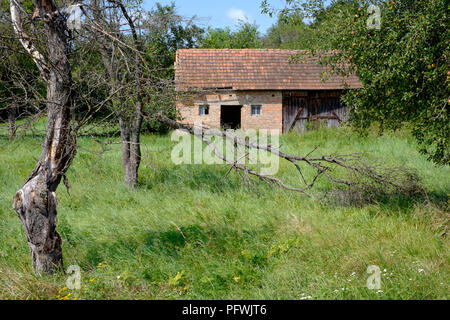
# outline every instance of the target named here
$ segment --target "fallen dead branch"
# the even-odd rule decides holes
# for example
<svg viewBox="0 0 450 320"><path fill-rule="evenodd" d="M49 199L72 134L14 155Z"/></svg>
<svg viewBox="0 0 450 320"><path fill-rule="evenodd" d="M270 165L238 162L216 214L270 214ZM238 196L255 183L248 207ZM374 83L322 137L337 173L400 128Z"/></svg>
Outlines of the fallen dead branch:
<svg viewBox="0 0 450 320"><path fill-rule="evenodd" d="M358 193L358 197L370 197L379 192L384 193L388 192L406 194L422 192L418 176L405 167L384 167L380 165L369 165L365 160L364 154L358 153L343 155L325 155L318 157L310 156L317 151L317 147L305 156L285 153L269 145L260 144L248 139L243 139L229 131L224 131L204 127L200 128L193 127L157 114L156 119L173 128L185 131L203 141L212 151L215 156L227 163L230 167L224 178L234 169L247 184L249 180L249 176L253 176L267 183L277 185L283 189L304 194L310 197L314 196L312 190L322 176L332 184L332 189L327 194L332 196L345 194L349 195ZM299 186L294 186L275 176L262 174L258 171L227 157L219 149L208 137L219 137L232 141L235 148L242 147L249 151L253 149L265 151L289 162L296 168L299 176ZM313 169L315 173L311 179L306 179L301 165L305 165ZM347 172L341 177L337 177L336 171ZM249 156L246 151L245 156Z"/></svg>

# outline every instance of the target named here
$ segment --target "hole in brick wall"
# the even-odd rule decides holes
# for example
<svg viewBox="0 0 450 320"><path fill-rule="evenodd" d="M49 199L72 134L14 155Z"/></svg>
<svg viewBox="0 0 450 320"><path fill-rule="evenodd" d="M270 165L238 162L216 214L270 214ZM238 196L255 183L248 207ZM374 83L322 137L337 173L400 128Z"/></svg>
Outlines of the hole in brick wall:
<svg viewBox="0 0 450 320"><path fill-rule="evenodd" d="M221 127L224 129L239 129L241 126L241 110L242 106L221 106Z"/></svg>

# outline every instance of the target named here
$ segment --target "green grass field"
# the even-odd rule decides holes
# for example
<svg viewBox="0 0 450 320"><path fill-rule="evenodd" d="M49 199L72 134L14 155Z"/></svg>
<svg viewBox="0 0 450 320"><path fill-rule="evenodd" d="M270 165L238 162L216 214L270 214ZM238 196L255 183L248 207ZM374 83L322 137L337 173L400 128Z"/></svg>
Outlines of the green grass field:
<svg viewBox="0 0 450 320"><path fill-rule="evenodd" d="M226 181L220 181L228 169L224 166L188 165L176 166L169 160L173 144L168 136L146 135L143 139L143 160L138 191L130 191L123 184L119 144L110 145L112 149L101 154L101 145L89 138L80 138L80 148L68 175L71 185L70 196L62 184L58 190L59 208L58 229L63 238L64 266L79 265L82 269L82 286L80 290L66 289L66 275L39 278L33 275L27 244L18 218L11 208L12 198L33 168L40 151L42 135L39 130L9 143L5 134L5 127L0 127L0 299L302 299L448 299L450 279L450 246L446 232L449 222L450 167L435 167L418 153L413 138L407 133L360 137L347 128L315 131L304 135L290 134L282 137L282 150L300 154L308 152L316 145L320 146L318 153L344 153L368 151L371 158L380 158L387 165L398 165L413 168L421 178L429 199L409 199L396 196L362 207L346 207L318 202L301 195L271 188L256 180L252 189L242 185L240 177L233 173ZM366 286L368 265L378 265L382 271L382 290L369 290ZM295 170L282 163L279 176L293 180ZM320 181L318 188L327 189L327 183Z"/></svg>

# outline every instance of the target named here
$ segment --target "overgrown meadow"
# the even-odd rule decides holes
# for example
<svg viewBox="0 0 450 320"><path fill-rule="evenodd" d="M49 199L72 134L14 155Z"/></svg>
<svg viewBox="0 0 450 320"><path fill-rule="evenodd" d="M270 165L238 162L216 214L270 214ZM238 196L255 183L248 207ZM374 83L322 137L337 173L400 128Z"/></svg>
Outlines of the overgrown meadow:
<svg viewBox="0 0 450 320"><path fill-rule="evenodd" d="M374 132L363 138L347 128L314 131L303 135L293 133L281 137L282 150L303 155L319 145L318 154L335 153L369 152L369 162L377 159L386 165L408 166L418 173L426 195L414 198L394 195L360 206L345 206L326 200L319 201L297 194L268 186L257 180L247 187L235 172L222 179L229 168L222 165L174 165L171 160L172 142L169 135L144 135L143 140L143 155L139 189L133 192L124 186L119 144L103 145L98 141L120 142L120 138L80 137L78 153L68 173L70 189L66 190L62 183L58 190L59 210L58 232L62 235L65 268L74 264L81 266L81 290L67 289L67 275L37 277L33 274L26 240L19 220L11 207L12 198L32 170L39 155L43 134L43 125L10 143L7 139L6 129L2 124L0 137L0 299L346 299L448 299L450 279L450 249L448 235L449 219L450 167L436 167L419 153L411 135L405 131L379 136ZM380 290L369 290L366 285L369 265L377 265L382 271ZM279 176L292 182L297 178L294 168L281 161ZM331 186L325 181L320 181L316 188L324 192Z"/></svg>

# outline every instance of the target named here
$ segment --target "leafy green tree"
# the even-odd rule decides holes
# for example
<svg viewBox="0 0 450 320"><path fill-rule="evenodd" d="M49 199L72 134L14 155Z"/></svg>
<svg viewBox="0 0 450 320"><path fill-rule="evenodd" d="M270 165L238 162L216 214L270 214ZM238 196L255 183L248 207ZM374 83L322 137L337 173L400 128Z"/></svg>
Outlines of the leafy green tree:
<svg viewBox="0 0 450 320"><path fill-rule="evenodd" d="M346 75L355 71L364 85L363 89L350 91L344 97L345 102L353 106L351 120L356 129L365 132L374 123L378 123L381 130L410 127L420 146L421 152L428 155L429 159L439 164L449 164L450 158L449 145L450 127L448 106L450 97L449 83L450 77L449 64L450 66L448 0L394 0L373 1L363 0L331 1L327 7L328 1L316 0L287 0L282 14L287 15L293 12L301 12L303 16L312 18L314 27L318 29L318 37L313 47L315 53L321 56L321 60L332 68L330 72ZM378 9L369 7L374 4L378 6L381 17L379 30L373 22ZM274 10L264 1L262 11L273 14Z"/></svg>
<svg viewBox="0 0 450 320"><path fill-rule="evenodd" d="M165 6L156 2L156 7L148 13L147 17L144 22L147 26L147 33L145 41L147 57L151 65L155 66L155 76L162 77L166 79L173 79L174 75L174 61L177 49L192 48L198 47L205 30L195 25L195 17L187 19L178 14L174 3Z"/></svg>
<svg viewBox="0 0 450 320"><path fill-rule="evenodd" d="M315 39L315 30L310 26L306 24L302 21L293 22L289 23L279 18L278 22L269 29L267 35L264 37L263 42L264 47L270 48L289 49L301 50L310 48L312 43Z"/></svg>
<svg viewBox="0 0 450 320"><path fill-rule="evenodd" d="M201 43L201 47L204 48L222 49L225 48L233 48L233 34L230 28L214 28L208 27L208 28Z"/></svg>
<svg viewBox="0 0 450 320"><path fill-rule="evenodd" d="M233 49L256 48L262 48L263 46L260 33L259 33L257 25L246 22L241 22L237 31L233 31L229 28L208 28L201 42L201 48L207 48L222 49L226 48Z"/></svg>

